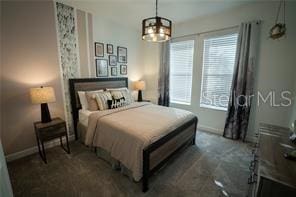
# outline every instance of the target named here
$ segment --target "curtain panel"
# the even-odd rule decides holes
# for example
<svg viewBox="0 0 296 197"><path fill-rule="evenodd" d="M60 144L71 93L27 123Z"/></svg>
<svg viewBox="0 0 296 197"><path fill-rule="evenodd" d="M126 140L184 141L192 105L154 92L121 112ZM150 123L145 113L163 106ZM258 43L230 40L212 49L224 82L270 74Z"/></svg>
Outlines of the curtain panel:
<svg viewBox="0 0 296 197"><path fill-rule="evenodd" d="M170 75L170 42L168 41L169 42L162 43L160 53L161 51L160 58L159 74L158 83L158 104L164 106L169 106L169 100L170 102L169 95Z"/></svg>
<svg viewBox="0 0 296 197"><path fill-rule="evenodd" d="M257 51L257 47L259 36L259 32L260 22L255 21L253 22L242 23L240 26L237 47L233 78L231 90L231 96L229 101L226 121L223 136L227 138L238 140L238 139L245 140L247 132L251 106L252 100L254 76L254 71L256 59Z"/></svg>

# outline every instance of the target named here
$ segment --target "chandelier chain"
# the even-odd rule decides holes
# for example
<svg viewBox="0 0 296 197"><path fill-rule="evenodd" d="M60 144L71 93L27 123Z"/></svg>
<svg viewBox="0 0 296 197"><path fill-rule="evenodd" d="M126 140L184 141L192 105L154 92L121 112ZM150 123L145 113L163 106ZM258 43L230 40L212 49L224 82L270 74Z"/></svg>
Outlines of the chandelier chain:
<svg viewBox="0 0 296 197"><path fill-rule="evenodd" d="M275 22L276 24L278 22L281 9L283 6L283 21L285 24L285 0L281 0L278 7L277 14Z"/></svg>
<svg viewBox="0 0 296 197"><path fill-rule="evenodd" d="M158 16L158 0L156 0L156 16Z"/></svg>

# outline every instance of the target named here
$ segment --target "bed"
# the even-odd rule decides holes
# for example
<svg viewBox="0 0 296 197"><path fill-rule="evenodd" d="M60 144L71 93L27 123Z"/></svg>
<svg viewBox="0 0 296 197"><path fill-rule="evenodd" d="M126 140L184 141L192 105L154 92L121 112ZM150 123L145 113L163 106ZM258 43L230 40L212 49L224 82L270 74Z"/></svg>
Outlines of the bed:
<svg viewBox="0 0 296 197"><path fill-rule="evenodd" d="M91 112L86 110L82 110L77 91L88 91L102 89L128 87L128 79L123 77L121 78L94 78L72 79L69 80L72 113L75 135L75 139L81 139L85 144L103 149L110 154L112 158L120 161L127 169L131 170L133 178L137 181L142 180L142 192L148 191L148 182L151 175L169 161L170 158L182 149L190 145L195 144L196 129L198 120L192 113L173 108L164 107L145 102L136 102L126 106L111 110L97 111Z"/></svg>

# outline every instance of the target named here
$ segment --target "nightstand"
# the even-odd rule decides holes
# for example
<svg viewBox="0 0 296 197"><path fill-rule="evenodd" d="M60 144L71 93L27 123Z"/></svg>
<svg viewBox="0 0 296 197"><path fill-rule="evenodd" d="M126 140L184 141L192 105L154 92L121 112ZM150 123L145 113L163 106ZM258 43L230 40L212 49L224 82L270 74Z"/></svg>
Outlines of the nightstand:
<svg viewBox="0 0 296 197"><path fill-rule="evenodd" d="M60 138L60 144L63 149L70 155L70 151L68 139L67 130L65 121L60 118L53 118L51 122L45 123L43 123L39 121L34 123L36 138L38 146L39 153L44 162L47 163L46 155L44 147L44 142L45 142L58 138ZM66 137L67 149L64 146L62 140L63 137Z"/></svg>

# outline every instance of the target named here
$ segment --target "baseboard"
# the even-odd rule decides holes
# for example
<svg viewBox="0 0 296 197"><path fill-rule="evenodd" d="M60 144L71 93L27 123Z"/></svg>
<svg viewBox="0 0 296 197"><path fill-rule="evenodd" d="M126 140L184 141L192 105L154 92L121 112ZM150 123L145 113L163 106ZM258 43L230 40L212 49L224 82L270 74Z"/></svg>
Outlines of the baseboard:
<svg viewBox="0 0 296 197"><path fill-rule="evenodd" d="M223 135L223 130L221 130L214 128L201 125L199 126L198 126L197 130L205 131L208 132L220 135ZM246 139L244 140L247 142L253 143L256 142L256 138L255 137L251 137L247 135Z"/></svg>
<svg viewBox="0 0 296 197"><path fill-rule="evenodd" d="M245 140L247 142L251 142L252 143L256 142L256 138L254 137L249 137L248 134Z"/></svg>
<svg viewBox="0 0 296 197"><path fill-rule="evenodd" d="M6 161L8 162L24 157L35 153L38 152L38 148L39 147L35 146L30 148L14 153L4 156L6 157ZM46 143L45 145L45 149L51 148L60 144L59 138ZM75 137L74 135L70 135L69 137L69 141L74 141Z"/></svg>
<svg viewBox="0 0 296 197"><path fill-rule="evenodd" d="M224 134L223 133L223 131L216 128L204 126L205 125L198 125L197 129L200 130L209 132L214 133L220 135Z"/></svg>

